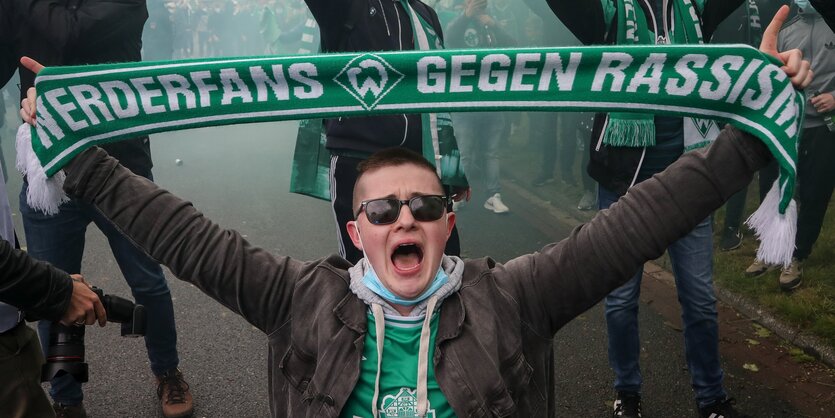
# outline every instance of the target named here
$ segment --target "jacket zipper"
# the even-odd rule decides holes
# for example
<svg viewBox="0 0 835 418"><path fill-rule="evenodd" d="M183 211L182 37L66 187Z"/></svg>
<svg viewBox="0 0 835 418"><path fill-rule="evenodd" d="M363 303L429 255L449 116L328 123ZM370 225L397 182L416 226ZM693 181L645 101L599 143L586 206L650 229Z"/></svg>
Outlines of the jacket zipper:
<svg viewBox="0 0 835 418"><path fill-rule="evenodd" d="M609 121L609 114L607 113L605 117L603 125L598 138L597 143L595 147L595 152L599 152L601 148L605 132L607 128Z"/></svg>
<svg viewBox="0 0 835 418"><path fill-rule="evenodd" d="M404 146L406 142L408 134L408 131L409 125L407 116L404 114L400 115L403 117L404 121L404 133L403 138L399 146Z"/></svg>

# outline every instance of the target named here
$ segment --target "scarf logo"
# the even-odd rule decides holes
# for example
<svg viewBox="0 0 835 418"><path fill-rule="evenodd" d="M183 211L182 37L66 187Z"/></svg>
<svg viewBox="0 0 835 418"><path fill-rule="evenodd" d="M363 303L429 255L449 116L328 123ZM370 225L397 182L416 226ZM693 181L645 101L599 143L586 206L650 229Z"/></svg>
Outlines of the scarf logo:
<svg viewBox="0 0 835 418"><path fill-rule="evenodd" d="M374 54L365 54L351 60L336 76L333 80L359 101L366 110L370 110L376 107L380 100L387 94L403 79L404 75L393 68L390 64L380 57Z"/></svg>
<svg viewBox="0 0 835 418"><path fill-rule="evenodd" d="M700 119L696 118L692 118L693 123L701 136L706 139L712 128L715 122L712 120Z"/></svg>
<svg viewBox="0 0 835 418"><path fill-rule="evenodd" d="M379 411L379 418L400 418L413 417L417 416L417 403L416 390L411 390L407 388L401 388L399 392L395 395L388 395L383 398L381 404L381 411ZM426 418L435 418L436 414L434 409L428 408L426 414Z"/></svg>

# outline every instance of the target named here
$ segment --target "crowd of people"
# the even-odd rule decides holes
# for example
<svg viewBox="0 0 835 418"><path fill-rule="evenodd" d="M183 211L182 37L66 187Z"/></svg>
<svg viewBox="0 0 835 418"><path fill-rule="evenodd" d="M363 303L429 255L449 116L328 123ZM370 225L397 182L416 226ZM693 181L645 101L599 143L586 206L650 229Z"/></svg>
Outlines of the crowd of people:
<svg viewBox="0 0 835 418"><path fill-rule="evenodd" d="M179 365L173 302L158 261L270 335L271 410L274 416L386 416L382 398L408 396L419 416L554 416L552 338L562 326L601 300L605 300L609 361L615 376L613 417L640 418L642 405L638 304L643 262L670 253L683 317L685 353L699 416L715 418L744 417L725 390L719 352L718 316L713 288L713 213L730 196L720 249L738 248L747 187L758 170L762 200L775 182L777 169L763 143L733 127L720 127L712 121L655 115L477 112L445 114L399 114L317 120L330 155L330 198L337 225L338 255L310 263L262 254L235 231L221 229L176 196L154 186L149 137L138 137L83 152L65 168L68 199L57 214L45 214L28 206L25 182L19 200L28 252L20 252L4 188L0 188L0 267L3 271L0 302L0 341L20 343L10 358L0 354L0 371L10 360L27 366L27 374L1 374L0 417L85 417L82 385L67 374L50 381L51 406L35 379L54 322L80 326L105 322L102 306L80 273L85 229L92 222L108 237L112 252L135 297L148 311L147 353L164 417L183 417L193 414L193 397ZM819 1L794 0L791 11L779 0L580 1L540 0L335 1L329 0L126 0L122 2L29 0L0 4L0 99L21 104L21 119L35 125L34 75L45 66L275 54L587 45L746 43L770 52L791 51L782 70L809 96L799 149L797 241L792 263L783 267L778 283L788 293L802 284L802 266L819 235L835 182L835 60L834 9ZM490 259L462 260L456 218L482 208L498 215L513 212L502 196L502 157L509 139L525 131L525 143L542 155L530 187L580 190L579 210L607 210L565 240L499 265ZM446 183L449 174L422 157L451 123L469 187ZM755 261L745 273L756 277L781 266ZM699 16L682 22L654 17L691 11ZM625 130L641 137L628 147L614 137ZM39 319L39 341L23 319ZM478 205L467 203L473 190L485 199ZM208 254L208 264L187 256L194 253ZM17 71L20 91L8 83ZM306 326L330 332L307 333Z"/></svg>

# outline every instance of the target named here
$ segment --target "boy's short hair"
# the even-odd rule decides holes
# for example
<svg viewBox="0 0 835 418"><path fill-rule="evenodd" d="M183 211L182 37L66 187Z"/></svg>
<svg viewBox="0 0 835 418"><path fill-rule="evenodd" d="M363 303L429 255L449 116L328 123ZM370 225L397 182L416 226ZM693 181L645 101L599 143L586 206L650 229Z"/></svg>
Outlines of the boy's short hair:
<svg viewBox="0 0 835 418"><path fill-rule="evenodd" d="M443 190L443 186L440 179L437 175L436 168L427 160L422 155L408 149L395 147L382 150L375 153L358 164L357 169L358 175L354 185L353 200L353 207L359 206L359 200L357 186L364 174L373 171L383 168L400 166L410 164L427 170L433 173L437 179L439 187Z"/></svg>

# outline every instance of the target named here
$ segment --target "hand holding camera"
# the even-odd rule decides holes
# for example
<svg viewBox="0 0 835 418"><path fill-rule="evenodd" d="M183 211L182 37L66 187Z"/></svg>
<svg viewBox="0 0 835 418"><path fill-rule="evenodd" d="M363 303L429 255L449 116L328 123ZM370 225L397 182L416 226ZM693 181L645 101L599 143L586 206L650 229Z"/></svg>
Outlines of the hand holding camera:
<svg viewBox="0 0 835 418"><path fill-rule="evenodd" d="M101 289L89 286L81 277L76 275L74 279L73 299L76 299L76 290L80 288L79 295L83 299L76 304L83 307L89 303L93 309L85 308L79 308L78 312L84 312L80 317L77 312L74 317L68 312L74 309L71 301L71 306L61 323L56 322L51 325L49 344L46 354L46 362L42 368L41 381L47 381L65 374L70 374L77 382L88 382L88 365L84 362L85 358L84 339L85 329L84 325L93 325L97 319L102 327L105 320L122 324L121 333L122 337L135 337L144 336L146 331L146 315L144 306L135 304L129 300L119 297L105 294ZM92 296L86 295L87 291L91 292Z"/></svg>
<svg viewBox="0 0 835 418"><path fill-rule="evenodd" d="M92 290L90 285L85 280L82 275L74 274L71 277L73 281L73 288L70 303L60 322L66 326L75 325L91 325L98 321L99 325L103 327L107 319L106 311L100 300L98 295Z"/></svg>

